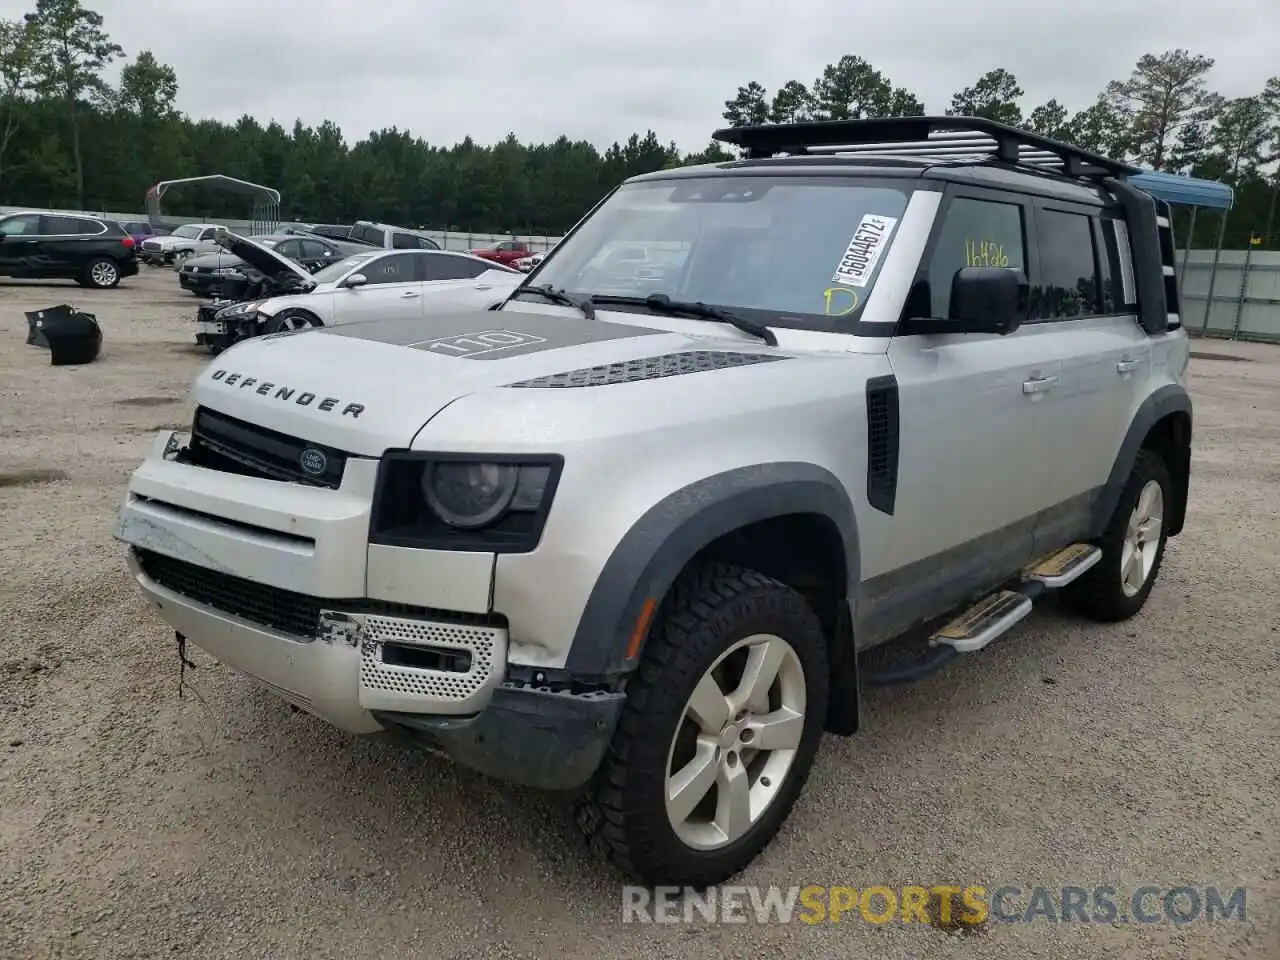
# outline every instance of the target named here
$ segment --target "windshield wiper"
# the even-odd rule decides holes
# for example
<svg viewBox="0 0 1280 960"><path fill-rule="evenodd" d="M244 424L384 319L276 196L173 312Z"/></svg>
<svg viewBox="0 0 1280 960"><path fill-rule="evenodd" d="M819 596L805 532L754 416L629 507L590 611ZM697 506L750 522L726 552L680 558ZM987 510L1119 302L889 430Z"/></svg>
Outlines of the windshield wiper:
<svg viewBox="0 0 1280 960"><path fill-rule="evenodd" d="M657 293L642 297L599 295L592 298L595 304L628 304L643 305L656 312L672 315L677 314L686 314L731 325L762 340L770 346L778 346L776 336L768 327L727 310L700 302L672 300L667 294Z"/></svg>
<svg viewBox="0 0 1280 960"><path fill-rule="evenodd" d="M596 315L591 297L584 297L580 298L572 296L561 289L556 289L547 284L543 285L520 286L509 297L513 298L526 294L536 294L556 304L574 307L582 312L585 318L589 320L594 320Z"/></svg>

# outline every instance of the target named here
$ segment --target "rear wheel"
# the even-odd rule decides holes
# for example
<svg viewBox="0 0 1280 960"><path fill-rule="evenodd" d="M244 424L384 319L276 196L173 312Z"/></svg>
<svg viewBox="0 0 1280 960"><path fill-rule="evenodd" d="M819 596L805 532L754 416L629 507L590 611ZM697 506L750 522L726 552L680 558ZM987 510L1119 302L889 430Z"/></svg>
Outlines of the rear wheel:
<svg viewBox="0 0 1280 960"><path fill-rule="evenodd" d="M804 784L818 747L826 711L828 676L825 638L816 616L803 597L785 585L756 572L720 563L689 570L676 585L647 643L608 754L577 811L578 822L594 847L630 877L647 884L701 886L722 882L748 865L776 835Z"/></svg>
<svg viewBox="0 0 1280 960"><path fill-rule="evenodd" d="M319 318L308 312L300 310L287 310L270 319L264 327L264 333L269 334L303 330L323 326Z"/></svg>
<svg viewBox="0 0 1280 960"><path fill-rule="evenodd" d="M84 286L99 289L113 288L120 282L119 266L107 256L91 259L85 266L79 283Z"/></svg>
<svg viewBox="0 0 1280 960"><path fill-rule="evenodd" d="M1133 470L1122 492L1114 513L1098 545L1103 551L1102 560L1062 592L1069 606L1084 616L1101 621L1118 621L1133 616L1142 608L1158 576L1167 540L1165 517L1171 499L1172 483L1166 464L1154 450L1139 450Z"/></svg>

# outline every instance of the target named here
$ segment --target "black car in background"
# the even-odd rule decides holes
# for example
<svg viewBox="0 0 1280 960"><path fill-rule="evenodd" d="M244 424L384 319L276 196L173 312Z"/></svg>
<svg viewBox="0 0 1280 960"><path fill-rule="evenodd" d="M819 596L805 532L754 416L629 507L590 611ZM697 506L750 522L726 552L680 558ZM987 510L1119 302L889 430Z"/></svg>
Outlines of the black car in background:
<svg viewBox="0 0 1280 960"><path fill-rule="evenodd" d="M21 212L0 217L0 275L14 278L73 279L83 286L102 289L115 287L121 279L138 274L136 240L114 221L85 215Z"/></svg>
<svg viewBox="0 0 1280 960"><path fill-rule="evenodd" d="M199 296L234 298L240 296L257 276L257 272L242 260L227 251L187 258L179 272L179 286ZM254 237L252 239L299 263L312 272L339 261L354 253L368 251L365 244L338 241L306 234L274 234Z"/></svg>

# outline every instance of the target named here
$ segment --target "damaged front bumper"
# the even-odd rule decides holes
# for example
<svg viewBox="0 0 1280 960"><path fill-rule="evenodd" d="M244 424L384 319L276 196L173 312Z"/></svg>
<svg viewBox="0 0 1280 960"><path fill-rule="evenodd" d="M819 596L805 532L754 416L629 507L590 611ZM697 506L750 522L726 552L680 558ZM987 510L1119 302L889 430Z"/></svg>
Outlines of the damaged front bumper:
<svg viewBox="0 0 1280 960"><path fill-rule="evenodd" d="M142 593L168 625L186 640L298 707L352 734L372 734L391 729L448 754L461 764L506 781L543 789L565 790L580 786L595 770L611 738L624 697L617 692L557 692L508 680L508 632L505 620L490 613L492 555L370 546L366 538L378 461L352 457L339 490L314 488L222 473L182 462L178 434L158 436L149 457L134 473L115 533L128 547L128 566Z"/></svg>

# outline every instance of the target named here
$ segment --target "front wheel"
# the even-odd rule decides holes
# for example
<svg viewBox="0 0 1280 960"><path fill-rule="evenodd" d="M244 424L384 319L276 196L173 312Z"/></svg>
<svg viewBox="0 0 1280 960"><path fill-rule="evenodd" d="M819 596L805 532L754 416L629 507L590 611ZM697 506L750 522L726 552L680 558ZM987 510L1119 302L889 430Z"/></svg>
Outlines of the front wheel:
<svg viewBox="0 0 1280 960"><path fill-rule="evenodd" d="M268 320L264 328L264 334L270 334L304 330L319 327L323 325L319 318L305 311L294 310L283 312Z"/></svg>
<svg viewBox="0 0 1280 960"><path fill-rule="evenodd" d="M1102 560L1063 591L1064 600L1081 615L1100 621L1119 621L1135 615L1145 603L1158 576L1167 541L1165 518L1171 500L1172 486L1170 475L1164 460L1154 451L1143 449L1138 453L1133 470L1123 489L1114 513L1098 545L1103 553Z"/></svg>
<svg viewBox="0 0 1280 960"><path fill-rule="evenodd" d="M818 748L826 712L829 680L825 639L817 617L802 596L785 585L756 572L723 564L711 564L688 571L675 585L645 647L610 749L577 811L577 821L595 848L633 879L651 885L703 886L722 882L748 865L776 835L804 785Z"/></svg>

